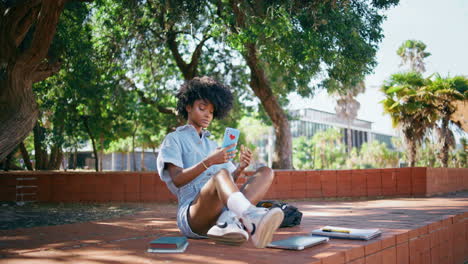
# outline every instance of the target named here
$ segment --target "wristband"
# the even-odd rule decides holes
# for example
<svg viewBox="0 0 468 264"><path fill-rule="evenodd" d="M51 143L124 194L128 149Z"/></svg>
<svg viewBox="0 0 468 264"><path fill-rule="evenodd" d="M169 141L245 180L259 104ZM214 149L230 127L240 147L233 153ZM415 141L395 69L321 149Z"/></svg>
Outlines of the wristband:
<svg viewBox="0 0 468 264"><path fill-rule="evenodd" d="M201 161L202 164L207 170L208 168L203 161Z"/></svg>

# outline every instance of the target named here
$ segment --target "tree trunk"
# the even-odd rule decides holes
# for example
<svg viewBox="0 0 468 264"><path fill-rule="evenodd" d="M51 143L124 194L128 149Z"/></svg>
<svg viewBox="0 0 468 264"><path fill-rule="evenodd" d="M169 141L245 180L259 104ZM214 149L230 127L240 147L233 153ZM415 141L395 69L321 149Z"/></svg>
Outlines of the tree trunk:
<svg viewBox="0 0 468 264"><path fill-rule="evenodd" d="M63 156L63 152L61 148L60 144L54 144L54 145L51 151L51 156L49 160L48 170L59 170L62 162Z"/></svg>
<svg viewBox="0 0 468 264"><path fill-rule="evenodd" d="M141 157L140 166L140 170L142 171L146 171L145 162L145 150L146 149L142 148Z"/></svg>
<svg viewBox="0 0 468 264"><path fill-rule="evenodd" d="M7 69L6 73L3 74L0 67L0 160L4 159L17 145L23 141L34 127L38 117L38 110L32 90L32 82L24 78L28 78L19 67L15 67L15 69Z"/></svg>
<svg viewBox="0 0 468 264"><path fill-rule="evenodd" d="M276 97L274 95L270 83L258 57L255 43L248 42L244 44L245 52L242 54L248 65L251 73L250 86L255 94L260 100L262 105L272 122L276 137L274 157L273 158L272 167L278 169L293 169L292 158L292 138L289 121L286 114L282 109ZM239 33L239 28L245 28L246 21L245 14L237 1L230 1L230 5L235 16L235 20L231 20L230 25L232 32Z"/></svg>
<svg viewBox="0 0 468 264"><path fill-rule="evenodd" d="M51 153L49 159L47 167L47 170L56 170L58 155L59 157L59 150L60 148L56 145L58 144L54 144L51 149Z"/></svg>
<svg viewBox="0 0 468 264"><path fill-rule="evenodd" d="M15 149L10 153L9 153L3 161L3 170L8 171L12 168L12 163L13 157L16 151L16 149Z"/></svg>
<svg viewBox="0 0 468 264"><path fill-rule="evenodd" d="M409 167L415 167L416 161L415 162L416 157L417 147L416 143L412 141L408 141L409 155Z"/></svg>
<svg viewBox="0 0 468 264"><path fill-rule="evenodd" d="M158 153L156 152L156 148L153 147L152 150L153 154L155 158L156 159L157 159Z"/></svg>
<svg viewBox="0 0 468 264"><path fill-rule="evenodd" d="M25 164L28 170L32 171L33 169L33 168L27 149L25 147L24 142L21 142L19 146L20 148L21 153Z"/></svg>
<svg viewBox="0 0 468 264"><path fill-rule="evenodd" d="M45 129L37 122L33 129L34 137L35 159L35 169L38 170L46 170L47 168L48 160L48 156L46 150L44 150L43 142L44 142L45 133Z"/></svg>
<svg viewBox="0 0 468 264"><path fill-rule="evenodd" d="M49 48L56 30L56 26L66 1L62 0L47 1L31 0L29 1L3 1L0 5L0 48L0 160L4 159L29 133L35 126L38 116L38 109L32 89L32 84L45 79L60 69L60 63L50 63L47 59Z"/></svg>
<svg viewBox="0 0 468 264"><path fill-rule="evenodd" d="M448 138L450 135L448 125L448 118L444 118L442 119L441 128L441 136L442 146L440 155L441 159L442 167L447 168L448 166L448 161L450 145L449 144L449 138Z"/></svg>
<svg viewBox="0 0 468 264"><path fill-rule="evenodd" d="M276 169L292 169L292 138L289 121L286 115L278 101L274 95L264 70L262 68L258 59L255 44L251 43L246 45L247 52L244 56L251 71L251 76L250 85L254 93L260 100L263 107L272 121L276 137L275 144L275 150L273 160L272 167Z"/></svg>
<svg viewBox="0 0 468 264"><path fill-rule="evenodd" d="M132 135L132 167L131 171L137 171L136 159L135 148L135 140L137 128L136 127Z"/></svg>
<svg viewBox="0 0 468 264"><path fill-rule="evenodd" d="M352 134L350 126L350 122L348 121L347 134L347 142L348 156L351 157L352 145Z"/></svg>
<svg viewBox="0 0 468 264"><path fill-rule="evenodd" d="M86 117L82 117L83 122L86 130L92 142L93 151L95 158L95 169L97 173L99 170L98 165L99 167L99 161L98 154L94 137L93 136L89 127L89 125Z"/></svg>
<svg viewBox="0 0 468 264"><path fill-rule="evenodd" d="M103 164L104 148L104 138L102 134L100 136L100 147L99 156L100 154L99 159L99 171L103 172Z"/></svg>
<svg viewBox="0 0 468 264"><path fill-rule="evenodd" d="M77 166L77 155L78 155L77 151L77 147L76 143L74 147L73 162L73 170L76 170Z"/></svg>
<svg viewBox="0 0 468 264"><path fill-rule="evenodd" d="M65 172L66 172L68 168L68 164L70 156L70 152L65 152L64 154L63 152L64 158L62 160L62 166Z"/></svg>
<svg viewBox="0 0 468 264"><path fill-rule="evenodd" d="M127 164L127 169L125 170L130 171L131 171L131 167L130 156L130 152L126 152L126 154L127 160L126 158Z"/></svg>
<svg viewBox="0 0 468 264"><path fill-rule="evenodd" d="M116 157L116 152L112 152L111 155L111 171L115 171L116 169L115 170L116 165L115 167L116 164L116 160L115 155Z"/></svg>

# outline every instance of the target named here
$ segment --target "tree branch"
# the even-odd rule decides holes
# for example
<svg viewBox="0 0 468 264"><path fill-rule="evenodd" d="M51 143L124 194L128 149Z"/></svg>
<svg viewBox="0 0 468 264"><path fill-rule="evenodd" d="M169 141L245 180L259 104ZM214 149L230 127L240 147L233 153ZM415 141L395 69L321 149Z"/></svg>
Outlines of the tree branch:
<svg viewBox="0 0 468 264"><path fill-rule="evenodd" d="M30 14L30 9L40 4L40 0L35 0L31 1L25 1L9 3L2 2L0 10L0 47L2 47L0 50L0 63L7 63L10 59L12 57L16 56L16 43L17 35L16 37L18 23L24 19L24 17ZM18 31L22 33L22 30ZM30 21L31 23L34 21Z"/></svg>
<svg viewBox="0 0 468 264"><path fill-rule="evenodd" d="M158 110L160 112L166 114L175 115L176 117L177 113L177 112L175 108L170 107L166 107L159 105L157 101L151 99L146 97L142 91L138 90L137 89L137 93L143 103L155 106Z"/></svg>
<svg viewBox="0 0 468 264"><path fill-rule="evenodd" d="M245 15L239 8L240 3L237 1L233 0L231 1L230 1L232 9L236 19L235 23L230 25L233 32L237 34L239 31L236 26L240 27L244 27L245 25Z"/></svg>
<svg viewBox="0 0 468 264"><path fill-rule="evenodd" d="M33 73L31 77L33 83L35 83L44 80L59 71L61 66L61 61L54 62L56 63L51 64L47 62L43 62L38 65L36 69Z"/></svg>
<svg viewBox="0 0 468 264"><path fill-rule="evenodd" d="M14 36L14 42L16 47L18 47L24 39L29 30L34 23L38 17L38 14L40 10L40 5L38 4L28 9L30 10L22 17L16 21L15 25L11 28L15 29Z"/></svg>
<svg viewBox="0 0 468 264"><path fill-rule="evenodd" d="M194 67L196 69L198 65L199 58L200 58L203 46L206 41L212 37L209 35L205 35L203 38L196 47L192 55L190 64L188 65L192 72ZM195 75L195 71L194 71L192 75Z"/></svg>
<svg viewBox="0 0 468 264"><path fill-rule="evenodd" d="M29 65L33 70L46 56L54 36L60 15L64 7L66 0L43 0L42 7L41 5L40 15L37 21L34 34L32 40L31 44L27 50L18 59L18 63Z"/></svg>
<svg viewBox="0 0 468 264"><path fill-rule="evenodd" d="M185 76L187 71L188 66L186 62L183 59L178 49L178 44L176 40L175 41L176 35L176 33L172 31L168 31L166 35L167 35L167 44L173 55L177 65L181 70L184 75L185 80L189 79Z"/></svg>
<svg viewBox="0 0 468 264"><path fill-rule="evenodd" d="M132 80L126 76L125 75L122 79L126 84L136 91L140 99L143 103L148 104L154 106L158 109L159 112L166 114L170 114L176 116L177 116L177 112L175 108L162 106L155 100L153 100L145 96L143 92L137 88L133 80Z"/></svg>

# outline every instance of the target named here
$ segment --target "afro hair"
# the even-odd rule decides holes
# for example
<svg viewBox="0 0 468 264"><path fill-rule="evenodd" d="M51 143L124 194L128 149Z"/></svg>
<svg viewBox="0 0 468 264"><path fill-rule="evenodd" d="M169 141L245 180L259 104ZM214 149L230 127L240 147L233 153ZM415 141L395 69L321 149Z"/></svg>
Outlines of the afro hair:
<svg viewBox="0 0 468 264"><path fill-rule="evenodd" d="M225 118L233 106L233 96L229 88L213 79L210 77L205 76L201 77L196 77L191 80L186 82L181 86L179 91L176 96L178 98L177 107L177 111L184 119L188 119L188 114L186 110L186 106L191 105L197 100L206 100L213 104L214 108L213 118L220 119Z"/></svg>

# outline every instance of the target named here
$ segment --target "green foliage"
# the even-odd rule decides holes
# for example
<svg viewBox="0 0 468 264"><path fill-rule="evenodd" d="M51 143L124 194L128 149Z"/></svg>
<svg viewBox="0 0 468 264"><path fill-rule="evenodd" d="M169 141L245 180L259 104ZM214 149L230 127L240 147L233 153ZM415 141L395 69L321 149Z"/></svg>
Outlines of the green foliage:
<svg viewBox="0 0 468 264"><path fill-rule="evenodd" d="M462 126L459 120L455 120L453 115L457 109L455 103L459 101L464 101L468 99L468 78L461 76L443 78L438 73L424 79L421 73L425 71L423 59L431 55L425 51L426 46L423 42L414 40L407 40L398 48L397 53L402 59L402 64L409 63L411 71L403 73L393 74L389 80L381 87L386 97L382 102L385 112L391 115L393 125L401 128L409 151L408 159L411 167L417 163L435 166L434 153L438 153L438 157L442 166L447 167L449 161L450 149L455 146L455 139L452 128ZM439 144L429 142L424 143L426 147L421 149L420 158L416 158L419 146L427 133L433 127L437 135Z"/></svg>
<svg viewBox="0 0 468 264"><path fill-rule="evenodd" d="M296 169L304 170L309 169L314 169L315 159L314 161L315 155L315 146L313 145L311 140L304 137L301 137L293 139L293 164Z"/></svg>
<svg viewBox="0 0 468 264"><path fill-rule="evenodd" d="M422 141L427 130L435 125L438 118L435 108L426 100L424 100L425 94L420 93L431 81L425 78L418 72L401 73L393 74L389 80L383 85L381 89L385 96L385 99L381 101L385 112L389 114L392 120L393 126L401 128L404 136L405 142L408 146L409 152L409 161L411 165L414 165L417 147Z"/></svg>
<svg viewBox="0 0 468 264"><path fill-rule="evenodd" d="M345 146L342 142L342 137L341 132L337 129L329 129L315 134L312 139L304 137L295 138L293 141L294 157L294 167L297 169L354 169L377 168L389 168L398 167L401 153L387 148L386 144L376 141L368 142L363 144L360 149L353 148L350 154L347 155Z"/></svg>
<svg viewBox="0 0 468 264"><path fill-rule="evenodd" d="M454 153L453 158L452 160L451 158L452 163L452 167L463 168L468 168L468 145L467 140L466 138L462 138L460 141L461 145L461 148Z"/></svg>
<svg viewBox="0 0 468 264"><path fill-rule="evenodd" d="M254 143L264 139L268 136L270 128L261 122L256 116L252 116L247 113L246 112L240 121L238 128L241 132L241 140L243 139L249 148L253 149L257 148Z"/></svg>
<svg viewBox="0 0 468 264"><path fill-rule="evenodd" d="M323 131L317 132L313 137L311 142L314 147L315 145L314 154L314 169L338 169L342 168L346 160L346 156L345 147L342 141L342 133L337 129L333 128Z"/></svg>
<svg viewBox="0 0 468 264"><path fill-rule="evenodd" d="M401 65L408 64L411 71L421 72L425 72L425 66L424 59L432 54L425 51L426 45L422 41L412 40L407 40L397 49L397 55L401 57L402 61Z"/></svg>
<svg viewBox="0 0 468 264"><path fill-rule="evenodd" d="M428 136L424 141L424 145L423 143L418 149L417 153L417 160L416 164L417 166L428 167L441 167L441 164L437 157L438 157L439 153L439 149L438 144L433 142Z"/></svg>
<svg viewBox="0 0 468 264"><path fill-rule="evenodd" d="M43 117L38 121L46 130L45 139L42 143L48 148L54 144L69 151L84 145L83 143L93 138L96 149L104 150L113 141L131 135L135 125L135 119L143 113L138 107L136 93L123 87L120 83L120 77L124 72L121 68L98 49L93 38L93 33L90 20L91 7L87 4L71 2L66 7L63 13L50 51L62 62L61 70L55 75L40 83L35 84L33 88Z"/></svg>
<svg viewBox="0 0 468 264"><path fill-rule="evenodd" d="M244 23L240 25L233 22L238 18L231 9L224 7L222 15L231 29L227 39L230 46L242 53L246 54L246 45L253 42L259 52L261 66L265 70L277 97L282 97L294 91L303 96L313 95L315 88L310 83L319 73L327 76L320 86L329 88L331 82L338 81L347 85L353 85L362 80L365 74L370 73L375 64L375 56L377 45L383 37L381 26L384 16L379 12L381 8L386 8L399 2L397 1L364 2L360 1L345 2L295 1L261 1L252 3L248 1L240 1L238 7L246 15L242 17Z"/></svg>
<svg viewBox="0 0 468 264"><path fill-rule="evenodd" d="M103 0L95 5L96 10L92 18L93 23L94 41L99 50L108 58L125 69L126 75L121 77L123 86L139 95L135 100L135 122L134 127L137 139L138 145L152 147L157 146L165 135L176 127L180 122L174 114L163 113L160 109L173 110L177 102L174 96L183 80L190 75L208 75L231 86L236 100L230 116L223 120L215 120L209 129L216 138L222 135L226 126L236 127L241 117L243 106L239 98L249 98L249 94L245 92L246 74L242 64L234 63L233 52L228 46L219 44L222 40L220 27L216 24L216 18L206 2L195 3L191 1L168 2L155 0L143 1L134 1L131 5L126 1L113 1ZM197 45L202 45L198 51Z"/></svg>
<svg viewBox="0 0 468 264"><path fill-rule="evenodd" d="M93 54L90 41L90 30L85 22L89 9L85 4L79 3L68 3L61 17L54 40L50 49L56 59L62 61L62 69L55 75L42 82L34 84L33 89L35 93L41 114L41 117L38 122L41 126L45 128L45 137L42 144L49 147L55 144L66 148L78 144L82 139L86 137L84 129L81 124L80 114L89 109L87 106L89 102L94 102L88 97L93 97L95 93L99 93L98 83L96 79L96 66L92 61ZM82 55L87 53L87 57Z"/></svg>
<svg viewBox="0 0 468 264"><path fill-rule="evenodd" d="M318 74L325 74L328 78L319 86L328 87L333 81L352 85L372 70L378 42L382 39L381 25L383 18L379 10L397 4L396 0L387 0L360 2L314 2L292 1L254 2L242 1L240 5L246 13L245 27L236 29L232 27L235 18L230 3L214 1L178 1L142 0L124 1L98 0L89 4L78 2L67 3L50 50L52 57L62 62L62 68L56 75L34 86L35 91L42 115L40 122L46 129L45 144L49 146L55 144L67 149L75 148L91 137L95 139L98 149L109 151L116 150L127 151L136 146L155 149L167 133L180 123L174 114L165 114L161 109L170 110L177 104L174 95L183 80L190 75L209 75L231 86L236 100L233 111L227 119L213 122L210 130L215 136L222 135L225 127L238 127L243 116L253 110L244 106L243 102L251 100L255 95L248 89L249 75L244 61L239 59L244 52L246 43L256 43L262 67L266 72L274 92L283 107L288 103L286 97L290 92L295 91L304 96L313 95L315 88L309 84ZM327 150L314 158L314 168L339 167L345 159L338 154L340 147ZM250 120L248 124L255 127L255 132L244 126L241 141L253 148L250 138L264 128ZM259 107L257 118L264 116L263 121L270 122L263 108ZM324 146L317 142L317 149L322 151ZM325 157L331 157L332 161L326 161Z"/></svg>
<svg viewBox="0 0 468 264"><path fill-rule="evenodd" d="M397 151L393 151L387 148L386 144L381 142L375 141L363 143L359 151L354 148L352 152L351 157L347 162L347 167L355 169L372 168L391 168L398 167L399 159L399 154Z"/></svg>

